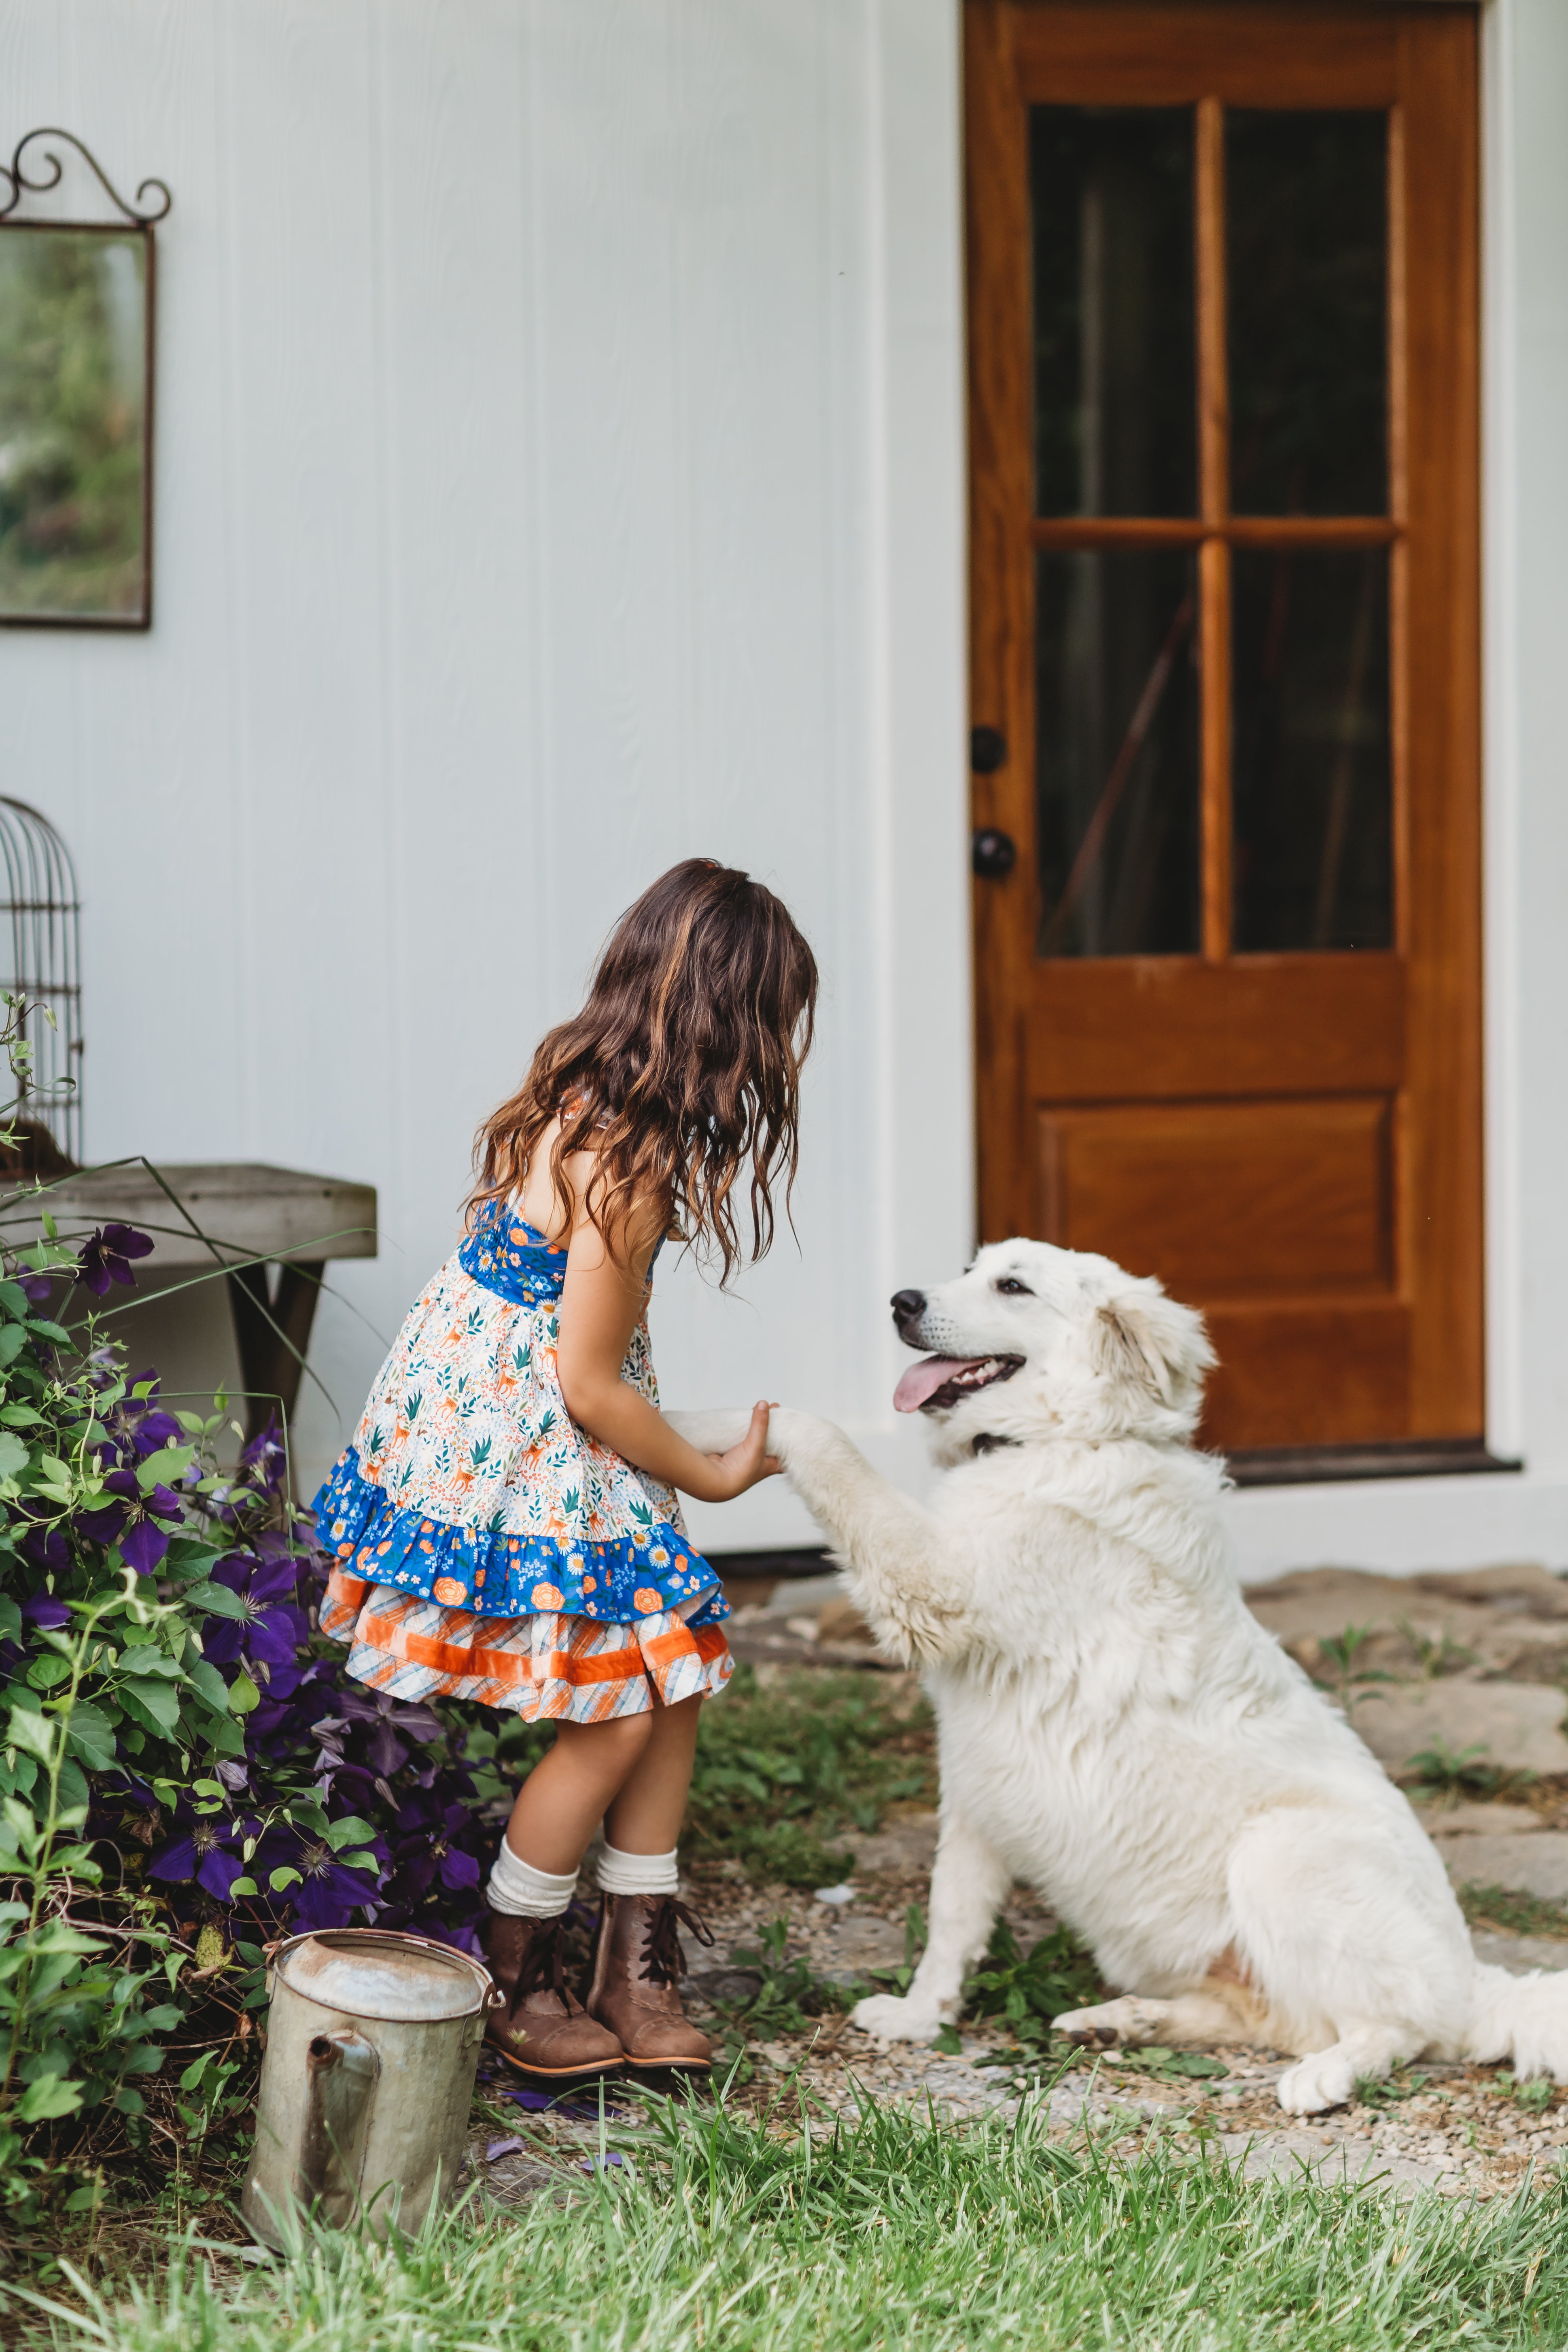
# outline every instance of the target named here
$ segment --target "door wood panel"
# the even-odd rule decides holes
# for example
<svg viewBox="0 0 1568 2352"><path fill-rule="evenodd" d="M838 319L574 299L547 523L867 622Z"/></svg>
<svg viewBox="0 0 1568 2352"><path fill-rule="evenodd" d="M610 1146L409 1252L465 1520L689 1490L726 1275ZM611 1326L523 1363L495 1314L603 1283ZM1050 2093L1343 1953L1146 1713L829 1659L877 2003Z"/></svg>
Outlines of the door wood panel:
<svg viewBox="0 0 1568 2352"><path fill-rule="evenodd" d="M1207 1309L1207 1321L1220 1363L1210 1382L1205 1426L1226 1449L1264 1449L1279 1444L1282 1372L1288 1385L1291 1445L1344 1445L1393 1441L1407 1436L1414 1314L1403 1300L1354 1297L1313 1302L1268 1301L1253 1307L1222 1304Z"/></svg>
<svg viewBox="0 0 1568 2352"><path fill-rule="evenodd" d="M1139 5L1139 0L965 0L970 343L972 720L1004 739L1005 760L973 779L973 818L1017 844L1012 873L974 884L978 1147L983 1239L1027 1231L1112 1255L1205 1309L1221 1359L1204 1422L1208 1443L1261 1448L1480 1435L1484 1426L1481 1248L1479 617L1477 20L1470 7ZM1035 485L1030 108L1188 108L1193 122L1196 492L1191 515L1037 511ZM1200 937L1182 954L1047 952L1038 847L1037 568L1053 551L1192 550L1201 702ZM1227 109L1377 110L1386 119L1386 507L1381 513L1230 513L1226 183ZM1387 568L1387 723L1392 877L1389 945L1345 950L1237 953L1233 947L1233 582L1258 551L1359 550Z"/></svg>
<svg viewBox="0 0 1568 2352"><path fill-rule="evenodd" d="M1391 1105L1387 1098L1350 1097L1052 1108L1040 1112L1040 1233L1058 1245L1116 1255L1135 1273L1155 1269L1176 1294L1215 1302L1264 1289L1282 1301L1311 1290L1391 1290Z"/></svg>

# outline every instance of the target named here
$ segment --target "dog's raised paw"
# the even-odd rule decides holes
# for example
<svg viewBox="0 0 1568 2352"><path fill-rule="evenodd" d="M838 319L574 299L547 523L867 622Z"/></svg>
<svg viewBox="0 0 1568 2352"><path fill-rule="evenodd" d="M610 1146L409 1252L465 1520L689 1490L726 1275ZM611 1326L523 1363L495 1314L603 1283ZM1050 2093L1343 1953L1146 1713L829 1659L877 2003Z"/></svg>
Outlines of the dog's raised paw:
<svg viewBox="0 0 1568 2352"><path fill-rule="evenodd" d="M851 2012L850 2022L862 2031L884 2040L932 2042L942 2030L943 2021L939 2014L908 1999L890 1995L876 1995L861 2000Z"/></svg>

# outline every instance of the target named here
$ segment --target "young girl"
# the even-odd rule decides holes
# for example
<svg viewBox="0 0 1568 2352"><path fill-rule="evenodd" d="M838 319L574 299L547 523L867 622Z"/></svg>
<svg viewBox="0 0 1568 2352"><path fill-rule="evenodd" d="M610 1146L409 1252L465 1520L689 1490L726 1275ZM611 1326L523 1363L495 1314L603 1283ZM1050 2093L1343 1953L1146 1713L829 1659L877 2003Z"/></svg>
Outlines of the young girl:
<svg viewBox="0 0 1568 2352"><path fill-rule="evenodd" d="M465 1240L414 1305L370 1397L355 1436L315 1500L319 1524L335 1554L321 1629L349 1645L348 1672L398 1698L463 1697L557 1724L554 1744L521 1786L488 1886L487 1960L506 2001L488 2031L509 2060L539 2076L583 2075L620 2066L707 2068L710 2046L680 2008L679 1922L677 1853L702 1696L721 1689L731 1670L717 1577L686 1538L673 1488L710 1502L735 1497L779 1466L765 1454L768 1405L758 1402L745 1440L722 1455L699 1454L660 1418L645 1318L653 1259L667 1234L716 1247L727 1281L741 1256L732 1195L748 1169L751 1257L761 1257L773 1239L772 1181L796 1170L798 1074L811 1038L817 976L811 951L779 899L741 872L691 858L662 876L626 914L605 951L582 1013L544 1037L522 1087L482 1129ZM565 1982L560 1934L587 1842L602 1819L606 1841L586 2008Z"/></svg>

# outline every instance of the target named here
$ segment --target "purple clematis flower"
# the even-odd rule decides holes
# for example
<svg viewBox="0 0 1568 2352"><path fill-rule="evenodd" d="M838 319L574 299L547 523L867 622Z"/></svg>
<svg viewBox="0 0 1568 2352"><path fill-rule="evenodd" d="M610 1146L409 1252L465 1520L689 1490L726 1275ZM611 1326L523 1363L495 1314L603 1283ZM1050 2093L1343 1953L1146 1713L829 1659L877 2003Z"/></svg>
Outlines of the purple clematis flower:
<svg viewBox="0 0 1568 2352"><path fill-rule="evenodd" d="M414 1790L399 1801L397 1822L398 1838L394 1852L395 1874L389 1892L394 1901L416 1906L437 1883L447 1892L458 1893L477 1888L481 1875L479 1857L461 1841L475 1840L479 1828L471 1812L458 1803L442 1805L426 1791Z"/></svg>
<svg viewBox="0 0 1568 2352"><path fill-rule="evenodd" d="M50 1593L40 1591L21 1604L20 1612L25 1623L44 1630L59 1631L69 1622L69 1612L65 1603ZM7 1639L0 1643L0 1676L9 1679L16 1671L26 1654L25 1642Z"/></svg>
<svg viewBox="0 0 1568 2352"><path fill-rule="evenodd" d="M155 1245L150 1237L123 1223L111 1223L94 1232L79 1250L79 1271L76 1278L100 1298L106 1295L112 1282L126 1286L135 1286L130 1262L151 1255Z"/></svg>
<svg viewBox="0 0 1568 2352"><path fill-rule="evenodd" d="M58 1528L31 1527L17 1546L20 1554L32 1565L48 1573L60 1574L68 1571L72 1561L69 1548Z"/></svg>
<svg viewBox="0 0 1568 2352"><path fill-rule="evenodd" d="M266 1887L272 1871L286 1866L300 1872L302 1883L287 1890L297 1928L320 1929L345 1926L352 1912L377 1903L387 1854L383 1840L338 1852L315 1833L278 1825L261 1839L253 1866L259 1884ZM372 1853L382 1867L374 1873L347 1865L349 1853Z"/></svg>
<svg viewBox="0 0 1568 2352"><path fill-rule="evenodd" d="M223 1559L212 1572L212 1581L234 1593L244 1610L243 1617L210 1617L203 1622L203 1653L217 1666L235 1664L243 1655L250 1664L262 1670L256 1679L281 1697L301 1679L296 1654L308 1639L308 1624L295 1600L297 1574L293 1560L288 1556L236 1553ZM279 1678L291 1675L294 1682L286 1684Z"/></svg>
<svg viewBox="0 0 1568 2352"><path fill-rule="evenodd" d="M193 1880L217 1900L229 1902L234 1884L246 1869L238 1849L256 1825L223 1812L200 1817L182 1797L172 1825L174 1833L148 1864L150 1877L185 1883Z"/></svg>
<svg viewBox="0 0 1568 2352"><path fill-rule="evenodd" d="M47 1274L22 1271L12 1276L22 1289L32 1306L47 1306L55 1277Z"/></svg>
<svg viewBox="0 0 1568 2352"><path fill-rule="evenodd" d="M239 1471L241 1483L263 1495L271 1496L280 1493L287 1477L288 1466L287 1453L279 1422L275 1414L270 1416L261 1432L246 1444L240 1455Z"/></svg>
<svg viewBox="0 0 1568 2352"><path fill-rule="evenodd" d="M110 1471L101 1482L112 1500L90 1511L78 1514L73 1524L90 1540L105 1543L118 1541L122 1559L142 1577L153 1574L165 1557L174 1531L155 1523L160 1518L183 1523L184 1507L177 1492L159 1483L144 1496L133 1472L124 1468Z"/></svg>
<svg viewBox="0 0 1568 2352"><path fill-rule="evenodd" d="M443 1726L431 1708L399 1701L349 1682L333 1695L334 1714L313 1725L324 1757L341 1767L350 1761L342 1744L357 1730L366 1734L358 1757L373 1775L384 1781L409 1760L410 1744L424 1746L443 1738Z"/></svg>

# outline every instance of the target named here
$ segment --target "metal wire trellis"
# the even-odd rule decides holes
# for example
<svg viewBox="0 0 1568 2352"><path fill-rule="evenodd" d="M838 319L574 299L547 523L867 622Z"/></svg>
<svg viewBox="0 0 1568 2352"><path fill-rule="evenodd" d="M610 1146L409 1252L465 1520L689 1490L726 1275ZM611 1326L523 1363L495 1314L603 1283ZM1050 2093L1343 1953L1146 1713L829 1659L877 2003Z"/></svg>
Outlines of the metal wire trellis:
<svg viewBox="0 0 1568 2352"><path fill-rule="evenodd" d="M26 1162L42 1174L61 1172L60 1163L80 1164L82 1153L81 1066L83 1055L79 954L79 900L74 865L62 839L42 814L21 801L0 795L0 856L4 858L5 896L0 900L0 958L5 957L5 917L9 917L10 960L8 975L0 970L0 989L27 1002L26 1038L34 1052L29 1080L15 1114Z"/></svg>

